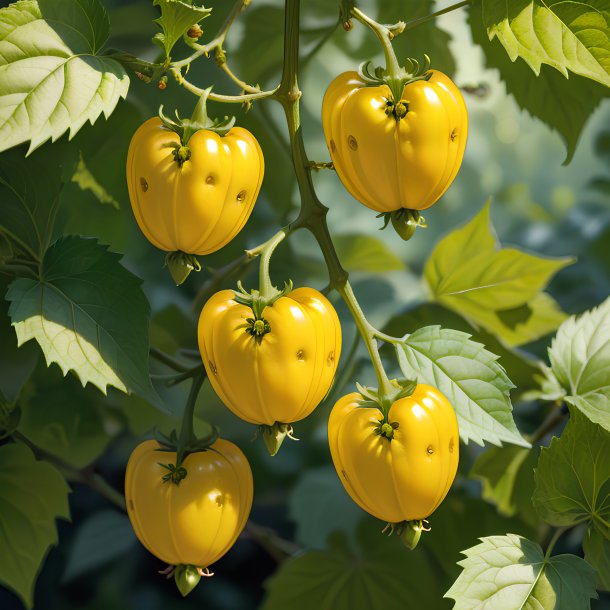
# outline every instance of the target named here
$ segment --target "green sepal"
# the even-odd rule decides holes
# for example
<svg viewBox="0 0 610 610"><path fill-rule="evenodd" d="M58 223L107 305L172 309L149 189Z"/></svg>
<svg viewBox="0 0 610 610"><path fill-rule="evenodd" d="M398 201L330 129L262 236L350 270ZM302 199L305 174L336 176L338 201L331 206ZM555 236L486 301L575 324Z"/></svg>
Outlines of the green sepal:
<svg viewBox="0 0 610 610"><path fill-rule="evenodd" d="M274 287L271 296L263 297L259 290L254 289L249 292L245 290L240 280L237 283L238 290L234 290L234 299L237 303L251 307L253 314L253 318L248 318L245 327L246 332L251 335L260 343L264 335L271 331L270 325L264 318L264 308L272 306L275 301L291 292L293 288L292 279L284 283L284 288L280 290ZM258 322L262 322L262 326L259 324L255 327Z"/></svg>
<svg viewBox="0 0 610 610"><path fill-rule="evenodd" d="M183 449L180 462L182 462L186 456L192 453L196 453L205 451L209 449L219 437L219 430L216 425L212 425L210 433L206 436L202 438L193 437L187 441ZM168 436L155 429L153 435L156 441L159 443L160 447L157 451L164 452L179 452L179 438L176 430L172 430Z"/></svg>
<svg viewBox="0 0 610 610"><path fill-rule="evenodd" d="M193 134L201 130L206 130L215 132L220 136L224 136L233 128L236 120L234 116L230 117L226 116L222 119L213 119L209 117L207 110L207 101L213 87L209 87L208 89L204 90L197 103L190 119L183 119L175 109L175 120L165 115L163 111L163 104L159 108L158 115L164 126L179 135L183 147L187 147L189 141Z"/></svg>
<svg viewBox="0 0 610 610"><path fill-rule="evenodd" d="M180 251L168 252L165 258L165 265L167 266L174 281L177 286L181 285L186 279L192 271L198 272L201 271L201 266L195 255L186 253Z"/></svg>
<svg viewBox="0 0 610 610"><path fill-rule="evenodd" d="M426 228L427 225L424 217L420 215L419 211L405 208L389 212L378 214L376 218L384 218L384 223L380 230L385 229L391 221L393 227L396 232L404 241L408 241L413 235L418 227Z"/></svg>
<svg viewBox="0 0 610 610"><path fill-rule="evenodd" d="M392 390L389 396L384 397L385 403L380 396L377 388L366 387L356 382L357 391L361 396L358 402L360 407L368 408L373 407L379 408L387 418L386 412L391 404L400 399L404 398L413 394L418 384L417 380L404 379L391 379Z"/></svg>
<svg viewBox="0 0 610 610"><path fill-rule="evenodd" d="M285 438L287 437L296 441L300 440L293 436L293 428L291 424L276 422L271 426L263 424L259 426L259 431L262 435L266 447L271 457L277 454Z"/></svg>
<svg viewBox="0 0 610 610"><path fill-rule="evenodd" d="M426 520L413 520L404 522L400 525L397 532L400 539L404 546L413 551L417 546L421 538L422 532L427 531L430 529Z"/></svg>
<svg viewBox="0 0 610 610"><path fill-rule="evenodd" d="M431 528L427 519L415 519L417 520L405 521L397 523L387 523L381 533L385 533L389 530L387 535L390 536L396 533L405 547L411 550L415 549L419 542L422 534L422 532L430 531Z"/></svg>
<svg viewBox="0 0 610 610"><path fill-rule="evenodd" d="M180 564L176 566L174 573L174 579L178 589L183 597L185 597L196 587L200 580L201 576L196 566Z"/></svg>
<svg viewBox="0 0 610 610"><path fill-rule="evenodd" d="M413 82L421 80L427 80L432 76L429 71L430 65L430 59L428 55L424 54L425 61L422 67L417 60L408 57L405 62L405 67L401 67L399 74L393 76L387 73L385 68L378 66L374 66L371 60L361 63L358 69L358 73L361 79L365 82L365 86L374 86L387 85L391 93L391 105L397 104L401 100L403 92L405 86ZM397 114L386 109L387 114L394 114L394 118L398 121L406 115L406 113Z"/></svg>

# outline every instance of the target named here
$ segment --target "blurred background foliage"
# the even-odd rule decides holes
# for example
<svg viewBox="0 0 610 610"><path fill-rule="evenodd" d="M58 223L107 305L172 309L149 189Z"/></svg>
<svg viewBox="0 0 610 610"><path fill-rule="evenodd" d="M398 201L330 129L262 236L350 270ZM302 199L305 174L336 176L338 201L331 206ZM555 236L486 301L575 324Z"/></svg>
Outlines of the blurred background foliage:
<svg viewBox="0 0 610 610"><path fill-rule="evenodd" d="M491 475L481 462L470 472L483 449L474 445L463 447L458 478L450 495L432 519L432 529L414 553L405 552L398 541L380 536L381 524L366 516L345 494L330 464L325 425L333 401L356 382L374 383L374 375L345 308L335 299L343 324L345 346L339 377L328 398L296 431L301 443L285 443L278 457L269 459L261 442L251 442L253 429L227 411L207 385L198 402L197 415L220 426L223 435L240 444L253 466L256 493L251 526L214 569L215 575L182 601L174 585L156 574L163 566L137 543L126 517L88 487L74 480L70 497L71 522L59 521L59 545L50 551L36 585L34 606L43 610L210 608L218 610L310 608L299 592L299 580L314 564L327 566L328 582L312 581L311 587L330 587L346 561L357 597L359 584L391 596L383 608L451 608L451 601L440 599L458 574L459 552L489 534L519 533L544 544L548 533L533 514L531 468L518 488L518 497L501 492L503 471ZM440 238L477 214L491 196L491 218L500 242L548 257L576 257L552 281L547 291L567 313L578 313L600 303L610 292L610 104L602 102L589 118L575 147L582 103L591 111L603 95L598 88L570 101L573 113L544 102L545 124L519 108L527 91L509 96L500 77L521 81L522 60L513 65L482 37L480 27L462 9L415 29L396 41L399 57L430 55L433 67L446 71L466 92L470 124L465 160L457 179L438 204L425 214L429 225L406 244L390 231L379 232L380 223L369 210L352 200L333 172L321 170L313 176L320 199L330 207L329 224L343 263L354 281L354 289L371 323L400 335L429 323L468 331L498 354L517 388L513 395L516 422L523 433L531 432L540 421L540 409L519 397L534 386L532 360L545 358L551 334L513 348L439 303L429 304L429 291L422 277L425 262ZM124 255L123 263L141 279L152 309L151 344L170 353L196 346L195 326L210 269L221 268L246 248L258 245L296 214L298 199L281 107L266 100L249 110L211 105L219 116L235 109L238 122L254 132L264 150L267 168L263 188L251 220L234 242L204 261L205 270L177 289L162 266L164 257L142 237L131 214L124 174L128 142L138 125L156 112L160 104L190 116L195 99L171 81L163 92L134 78L127 98L108 119L86 127L70 142L47 143L27 160L25 177L47 170L66 181L60 195L57 231L95 237ZM92 466L117 489L122 489L124 467L131 450L154 426L167 433L178 423L188 387L157 388L164 402L156 407L110 389L107 399L93 387L82 388L71 374L64 381L56 365L48 369L33 343L17 351L4 304L0 304L3 391L17 390L32 374L20 397L23 435L76 470ZM321 101L326 88L335 75L371 57L382 60L376 40L359 25L347 34L337 23L335 4L326 0L303 1L301 74L303 131L310 159L328 161L320 120ZM225 47L231 67L242 79L265 87L276 85L281 67L283 8L279 0L255 0L232 29ZM104 0L111 17L111 46L154 61L159 50L150 43L156 12L151 2ZM327 278L320 252L310 235L298 232L280 247L272 263L272 279L323 288ZM407 0L366 0L360 7L383 23L425 15L448 4ZM214 84L216 92L234 92L234 86L209 59L193 63L188 79L199 85ZM212 0L213 15L202 24L208 41L230 8L229 1ZM579 554L580 531L574 530L557 548ZM22 606L11 592L0 588L0 609L11 610ZM25 150L0 154L0 166L9 167ZM297 548L306 552L299 560L283 563L285 553ZM245 286L254 286L256 272L253 265L244 278ZM510 448L504 454L509 465L523 449ZM475 38L489 47L485 55L471 40ZM541 78L564 78L546 68ZM610 608L607 598L593 603L595 608ZM168 372L153 362L154 373Z"/></svg>

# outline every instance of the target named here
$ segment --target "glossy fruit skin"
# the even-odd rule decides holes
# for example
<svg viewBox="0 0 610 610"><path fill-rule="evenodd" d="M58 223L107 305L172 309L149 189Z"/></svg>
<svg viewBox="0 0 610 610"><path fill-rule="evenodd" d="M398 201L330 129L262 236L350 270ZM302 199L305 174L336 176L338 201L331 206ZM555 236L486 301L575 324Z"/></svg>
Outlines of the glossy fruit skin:
<svg viewBox="0 0 610 610"><path fill-rule="evenodd" d="M467 109L462 95L451 79L439 71L431 70L432 75L429 80L420 80L407 84L403 90L402 100L407 102L409 111L398 123L393 116L385 114L386 101L391 95L387 85L366 86L357 73L352 71L341 74L331 82L325 94L322 107L323 126L327 145L336 171L344 185L351 195L366 206L378 212L389 212L404 208L418 210L429 208L441 197L456 176L462 161L466 144L468 127Z"/></svg>
<svg viewBox="0 0 610 610"><path fill-rule="evenodd" d="M231 290L220 291L210 298L201 312L198 328L199 347L208 376L215 391L229 409L240 418L251 423L272 425L276 422L287 423L299 421L311 413L328 392L335 374L341 351L341 329L338 317L331 303L319 292L311 288L302 287L292 291L265 308L262 313L271 329L259 342L245 331L246 320L253 317L252 308L237 303Z"/></svg>
<svg viewBox="0 0 610 610"><path fill-rule="evenodd" d="M253 493L252 473L247 459L237 446L225 439L217 439L208 450L187 455L182 464L187 471L187 476L178 485L162 479L169 472L158 463L176 463L176 453L160 451L157 441L146 441L137 446L131 455L126 468L125 493L128 514L138 539L156 557L170 565L184 564L204 568L214 563L230 549L245 526L252 505Z"/></svg>
<svg viewBox="0 0 610 610"><path fill-rule="evenodd" d="M389 523L425 519L437 508L445 497L456 475L459 457L459 441L457 419L451 404L439 391L429 385L419 384L412 395L395 401L388 412L388 422L399 424L391 440L376 434L375 429L383 418L379 408L359 407L360 394L354 393L342 397L334 406L329 419L328 434L331 454L335 468L347 492L360 507L374 516Z"/></svg>
<svg viewBox="0 0 610 610"><path fill-rule="evenodd" d="M159 118L151 118L141 125L132 138L127 157L127 180L130 200L135 217L142 232L153 245L167 252L180 251L191 254L204 255L218 250L235 237L249 218L260 189L264 173L264 161L261 149L255 137L245 129L234 126L224 137L205 129L196 132L187 142L192 156L180 166L174 158L173 150L181 144L178 134L164 127Z"/></svg>

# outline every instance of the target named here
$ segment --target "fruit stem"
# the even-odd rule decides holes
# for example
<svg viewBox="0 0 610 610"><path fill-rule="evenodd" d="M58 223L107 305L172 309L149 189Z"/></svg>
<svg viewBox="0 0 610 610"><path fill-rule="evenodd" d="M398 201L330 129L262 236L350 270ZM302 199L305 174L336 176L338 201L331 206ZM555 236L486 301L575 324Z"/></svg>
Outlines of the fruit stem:
<svg viewBox="0 0 610 610"><path fill-rule="evenodd" d="M271 257L276 247L283 241L287 234L287 230L281 229L262 246L259 271L259 290L261 297L266 300L272 299L278 291L273 285L270 278L269 267Z"/></svg>
<svg viewBox="0 0 610 610"><path fill-rule="evenodd" d="M182 421L177 450L176 468L180 467L184 459L187 447L191 444L194 438L194 414L196 402L201 388L206 376L205 370L203 368L200 373L194 379L185 406L183 414Z"/></svg>

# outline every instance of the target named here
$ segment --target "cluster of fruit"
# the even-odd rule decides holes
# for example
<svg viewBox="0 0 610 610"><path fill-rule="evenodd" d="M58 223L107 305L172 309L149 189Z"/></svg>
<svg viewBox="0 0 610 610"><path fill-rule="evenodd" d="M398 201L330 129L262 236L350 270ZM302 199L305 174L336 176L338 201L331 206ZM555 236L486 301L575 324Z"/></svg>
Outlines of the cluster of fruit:
<svg viewBox="0 0 610 610"><path fill-rule="evenodd" d="M311 287L274 289L267 280L267 286L252 292L224 290L213 295L202 309L198 329L199 347L207 376L220 399L236 416L258 426L270 453L274 456L285 436L292 437L292 424L308 416L326 396L332 384L341 354L341 327L337 313L326 297ZM325 96L322 110L324 131L334 168L348 191L359 201L381 214L407 239L422 221L418 212L433 205L451 184L461 164L467 136L467 112L461 93L447 76L432 70L404 85L402 96L397 102L387 85L367 82L362 73L348 72L334 79ZM168 253L167 261L178 284L198 264L195 257L216 251L236 236L250 216L263 180L264 159L256 138L244 128L211 122L171 121L161 114L147 121L135 132L128 152L127 177L131 202L138 225L151 243ZM415 383L387 405L367 389L342 397L334 406L327 425L330 451L339 477L348 493L364 510L397 528L408 544L414 544L426 520L447 494L457 471L459 441L455 412L445 397L433 387ZM246 524L253 498L253 477L246 457L235 444L217 437L199 451L186 451L151 440L138 445L128 462L125 487L128 511L136 534L147 549L174 568L178 584L185 592L231 547Z"/></svg>

